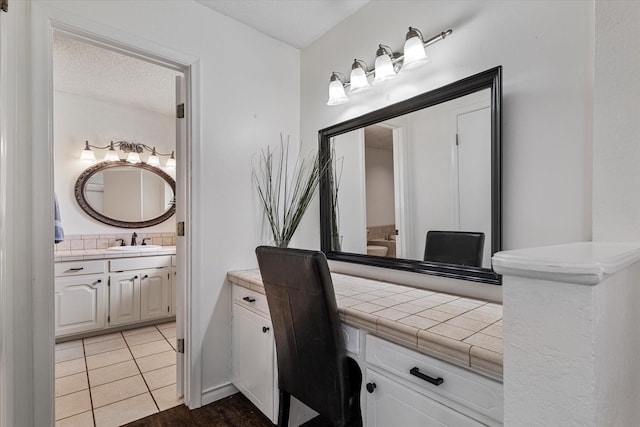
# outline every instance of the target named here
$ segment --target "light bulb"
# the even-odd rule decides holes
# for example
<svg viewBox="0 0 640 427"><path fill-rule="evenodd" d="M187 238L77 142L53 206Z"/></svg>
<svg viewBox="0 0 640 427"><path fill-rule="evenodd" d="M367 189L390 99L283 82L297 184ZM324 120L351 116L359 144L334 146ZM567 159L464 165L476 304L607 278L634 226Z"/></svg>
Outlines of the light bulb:
<svg viewBox="0 0 640 427"><path fill-rule="evenodd" d="M343 104L349 101L344 89L343 83L340 78L336 73L332 73L330 80L329 89L329 98L327 104L329 106L331 106Z"/></svg>
<svg viewBox="0 0 640 427"><path fill-rule="evenodd" d="M363 67L364 62L354 59L354 62L352 66L352 70L350 76L350 82L351 86L350 93L356 92L366 88L370 86L366 75L366 71Z"/></svg>

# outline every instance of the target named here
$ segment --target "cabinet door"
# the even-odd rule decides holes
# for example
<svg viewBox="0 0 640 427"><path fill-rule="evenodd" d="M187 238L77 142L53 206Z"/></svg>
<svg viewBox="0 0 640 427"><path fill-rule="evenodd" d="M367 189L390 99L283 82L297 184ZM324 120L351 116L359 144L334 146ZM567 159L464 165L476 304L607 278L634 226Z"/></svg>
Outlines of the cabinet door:
<svg viewBox="0 0 640 427"><path fill-rule="evenodd" d="M105 327L105 299L106 279L104 275L94 275L71 277L60 277L55 279L55 335L59 336L101 329Z"/></svg>
<svg viewBox="0 0 640 427"><path fill-rule="evenodd" d="M169 268L161 268L159 269L140 271L140 288L141 294L140 298L141 316L141 320L145 320L170 316L170 301L169 297L170 277Z"/></svg>
<svg viewBox="0 0 640 427"><path fill-rule="evenodd" d="M460 427L475 426L482 426L482 424L431 399L412 390L396 381L390 379L368 368L362 391L366 396L366 426L371 427L385 427L392 426L415 427L450 426Z"/></svg>
<svg viewBox="0 0 640 427"><path fill-rule="evenodd" d="M110 276L109 295L109 307L110 325L116 325L139 321L140 319L140 277L138 272L126 272L124 273L113 274Z"/></svg>
<svg viewBox="0 0 640 427"><path fill-rule="evenodd" d="M232 337L233 384L262 412L273 421L276 417L274 406L274 345L271 321L264 318L236 304L233 304Z"/></svg>

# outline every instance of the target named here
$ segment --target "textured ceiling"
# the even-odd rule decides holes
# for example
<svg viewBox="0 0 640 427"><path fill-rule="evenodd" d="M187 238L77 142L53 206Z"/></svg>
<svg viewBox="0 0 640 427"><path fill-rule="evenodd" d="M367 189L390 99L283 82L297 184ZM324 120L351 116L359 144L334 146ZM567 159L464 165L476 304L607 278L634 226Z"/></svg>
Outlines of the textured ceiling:
<svg viewBox="0 0 640 427"><path fill-rule="evenodd" d="M145 109L170 115L175 114L175 77L178 72L135 58L78 40L57 32L54 37L53 69L54 73L54 90L101 100Z"/></svg>
<svg viewBox="0 0 640 427"><path fill-rule="evenodd" d="M305 48L337 24L364 6L370 0L196 0L200 3L289 45L300 49Z"/></svg>

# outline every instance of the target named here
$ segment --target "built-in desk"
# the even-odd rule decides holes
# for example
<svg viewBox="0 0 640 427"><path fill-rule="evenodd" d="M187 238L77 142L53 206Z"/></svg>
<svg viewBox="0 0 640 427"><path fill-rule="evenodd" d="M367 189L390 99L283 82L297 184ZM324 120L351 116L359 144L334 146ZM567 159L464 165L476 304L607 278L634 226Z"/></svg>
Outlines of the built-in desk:
<svg viewBox="0 0 640 427"><path fill-rule="evenodd" d="M403 346L502 381L503 352L502 331L502 305L479 300L440 293L384 282L340 274L332 273L339 314L343 322ZM264 294L264 290L259 270L230 271L227 275L228 281Z"/></svg>
<svg viewBox="0 0 640 427"><path fill-rule="evenodd" d="M361 397L364 425L368 427L443 425L460 426L501 426L503 417L502 352L502 306L494 303L341 274L331 273L347 352L358 364L363 375ZM270 315L259 270L228 272L227 277L232 286L232 376L234 385L276 424L278 403L277 368ZM303 404L298 412L292 402L292 416L301 413L290 426L299 425L310 417Z"/></svg>

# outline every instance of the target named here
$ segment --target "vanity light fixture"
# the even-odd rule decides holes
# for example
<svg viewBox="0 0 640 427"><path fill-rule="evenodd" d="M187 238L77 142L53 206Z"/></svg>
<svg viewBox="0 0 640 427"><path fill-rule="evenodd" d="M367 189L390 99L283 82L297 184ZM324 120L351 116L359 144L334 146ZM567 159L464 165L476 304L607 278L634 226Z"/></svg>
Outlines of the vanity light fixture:
<svg viewBox="0 0 640 427"><path fill-rule="evenodd" d="M369 71L365 62L354 58L350 77L350 81L345 81L339 72L333 72L330 77L328 106L340 105L349 101L344 89L350 85L349 93L354 93L370 86L368 80L369 75L374 74L373 84L376 85L396 77L397 72L430 62L424 48L448 37L454 31L450 29L435 36L425 41L421 32L416 28L410 26L405 39L404 51L402 54L393 52L389 46L380 44L376 54L375 67Z"/></svg>
<svg viewBox="0 0 640 427"><path fill-rule="evenodd" d="M141 155L146 151L151 152L146 163L153 166L161 166L159 156L170 156L164 167L174 168L176 163L174 150L170 154L166 154L157 152L156 148L145 144L126 141L111 141L109 145L103 146L94 146L85 141L85 146L81 153L80 158L83 160L97 161L92 148L100 150L107 150L105 154L104 161L121 161L117 148L127 154L126 161L134 164L142 162Z"/></svg>

